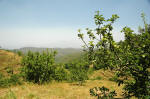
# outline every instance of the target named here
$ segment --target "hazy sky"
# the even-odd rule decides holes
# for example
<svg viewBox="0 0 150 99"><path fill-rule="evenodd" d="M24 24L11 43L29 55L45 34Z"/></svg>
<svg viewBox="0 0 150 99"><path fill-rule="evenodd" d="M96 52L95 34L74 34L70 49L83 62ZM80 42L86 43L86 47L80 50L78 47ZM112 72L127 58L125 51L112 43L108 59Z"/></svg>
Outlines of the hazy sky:
<svg viewBox="0 0 150 99"><path fill-rule="evenodd" d="M137 31L138 26L143 24L140 16L143 11L146 15L147 20L150 24L150 0L0 0L0 45L4 48L9 48L32 47L30 46L37 47L60 47L64 48L67 47L71 47L76 48L81 47L82 43L77 36L77 31L79 28L83 30L88 27L93 28L95 27L93 18L95 11L100 10L103 15L108 18L113 14L118 14L120 17L114 25L114 32L115 40L119 41L119 40L123 39L123 34L119 32L124 26L128 26Z"/></svg>

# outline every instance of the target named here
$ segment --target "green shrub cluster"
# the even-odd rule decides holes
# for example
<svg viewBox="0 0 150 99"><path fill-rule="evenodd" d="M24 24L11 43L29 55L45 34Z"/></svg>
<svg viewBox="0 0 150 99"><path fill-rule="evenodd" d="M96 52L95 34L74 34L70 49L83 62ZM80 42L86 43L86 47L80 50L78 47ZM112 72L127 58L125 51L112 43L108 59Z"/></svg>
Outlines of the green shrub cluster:
<svg viewBox="0 0 150 99"><path fill-rule="evenodd" d="M55 69L54 80L58 81L58 82L62 81L70 79L69 78L69 71L62 66L57 66Z"/></svg>
<svg viewBox="0 0 150 99"><path fill-rule="evenodd" d="M85 61L80 62L78 61L76 62L74 62L66 64L66 68L68 69L69 73L69 79L67 79L71 82L78 82L79 85L82 85L85 81L86 80L88 79L88 73L89 67L88 63L85 63Z"/></svg>
<svg viewBox="0 0 150 99"><path fill-rule="evenodd" d="M86 80L88 79L88 73L87 75L88 69L88 64L84 62L83 63L78 61L79 62L66 63L65 65L61 64L56 64L55 62L55 58L56 52L50 52L46 51L42 53L37 52L33 52L29 51L27 55L23 56L22 63L23 67L22 68L22 74L24 78L28 81L34 82L35 83L39 83L41 84L45 82L49 82L53 80L61 82L60 81L78 82L80 82L80 85Z"/></svg>
<svg viewBox="0 0 150 99"><path fill-rule="evenodd" d="M42 83L50 81L54 78L55 70L54 58L56 54L56 52L51 52L51 53L47 51L42 53L36 52L34 53L30 51L29 50L28 54L23 57L22 62L23 67L22 69L22 73L25 79L29 81L31 81L35 83Z"/></svg>
<svg viewBox="0 0 150 99"><path fill-rule="evenodd" d="M8 87L14 85L18 85L22 84L22 82L20 78L20 75L16 74L13 74L9 77L5 77L4 75L0 74L0 87Z"/></svg>

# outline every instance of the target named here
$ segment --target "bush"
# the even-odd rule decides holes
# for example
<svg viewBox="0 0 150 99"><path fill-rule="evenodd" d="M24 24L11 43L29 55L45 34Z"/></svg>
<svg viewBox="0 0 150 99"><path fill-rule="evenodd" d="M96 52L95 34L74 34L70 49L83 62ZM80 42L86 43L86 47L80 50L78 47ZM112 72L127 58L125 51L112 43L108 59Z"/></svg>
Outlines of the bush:
<svg viewBox="0 0 150 99"><path fill-rule="evenodd" d="M0 87L8 87L14 85L18 85L22 84L22 82L20 78L20 75L16 74L14 74L9 77L4 77L1 73L0 75Z"/></svg>
<svg viewBox="0 0 150 99"><path fill-rule="evenodd" d="M4 76L1 72L0 74L0 87L5 87L7 85L5 79L4 80Z"/></svg>
<svg viewBox="0 0 150 99"><path fill-rule="evenodd" d="M55 74L54 78L57 82L58 81L68 80L68 71L63 67L57 67L55 70Z"/></svg>
<svg viewBox="0 0 150 99"><path fill-rule="evenodd" d="M75 63L70 64L70 67L72 68L69 69L70 73L69 80L72 82L78 82L80 86L81 85L85 82L85 80L89 79L88 78L88 69L86 65L88 64L79 63L77 62Z"/></svg>
<svg viewBox="0 0 150 99"><path fill-rule="evenodd" d="M56 69L54 62L54 58L56 54L56 52L55 51L50 53L50 52L47 51L42 53L37 52L33 53L30 50L27 55L23 57L22 62L23 67L22 69L22 73L24 77L27 81L31 81L35 83L41 83L48 82L52 80L53 80L53 79L55 75L55 67Z"/></svg>
<svg viewBox="0 0 150 99"><path fill-rule="evenodd" d="M10 85L15 85L20 84L18 85L22 84L22 81L20 79L20 75L18 74L13 74L12 76L11 74L10 80L9 78L8 83L12 84Z"/></svg>

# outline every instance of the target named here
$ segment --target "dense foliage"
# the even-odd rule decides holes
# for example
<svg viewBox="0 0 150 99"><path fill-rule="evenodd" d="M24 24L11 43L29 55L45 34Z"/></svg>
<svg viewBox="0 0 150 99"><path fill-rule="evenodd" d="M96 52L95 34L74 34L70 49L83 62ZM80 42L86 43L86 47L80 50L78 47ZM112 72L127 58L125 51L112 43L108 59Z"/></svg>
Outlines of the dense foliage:
<svg viewBox="0 0 150 99"><path fill-rule="evenodd" d="M84 61L81 62L77 61L78 62L74 62L66 64L66 67L69 71L70 72L69 77L69 81L72 82L78 82L79 85L82 85L85 81L86 80L88 79L88 73L89 67L88 63L87 63Z"/></svg>
<svg viewBox="0 0 150 99"><path fill-rule="evenodd" d="M57 65L57 67L55 69L54 76L54 80L58 81L59 82L64 80L68 80L69 78L69 71L66 69L65 69L63 65L61 66L62 65Z"/></svg>
<svg viewBox="0 0 150 99"><path fill-rule="evenodd" d="M22 84L22 82L20 78L20 75L18 74L11 74L10 77L6 77L2 74L0 72L0 87L9 87L13 85L18 85Z"/></svg>
<svg viewBox="0 0 150 99"><path fill-rule="evenodd" d="M82 61L82 62L77 61L77 62L66 63L65 65L61 64L56 64L55 61L55 57L56 53L55 51L50 53L51 52L47 51L42 53L37 52L33 52L29 51L27 55L23 56L22 63L23 67L22 69L22 73L24 77L27 81L31 81L35 83L40 83L40 84L45 82L49 82L53 80L57 81L61 81L78 82L81 86L83 82L88 79L88 64Z"/></svg>
<svg viewBox="0 0 150 99"><path fill-rule="evenodd" d="M22 62L23 67L22 72L23 74L24 72L24 76L28 81L32 81L36 83L41 83L50 81L54 78L55 70L54 58L56 54L56 52L51 52L51 53L47 51L42 53L42 54L38 52L34 53L33 54L30 50L27 55L23 57Z"/></svg>
<svg viewBox="0 0 150 99"><path fill-rule="evenodd" d="M129 97L134 96L142 98L148 97L150 94L150 71L147 70L150 68L150 32L146 31L139 34L135 34L134 35L133 30L129 29L131 28L126 27L124 28L123 28L122 32L124 32L125 36L125 40L120 47L119 51L120 55L120 65L117 73L118 77L124 77L124 79L119 80L118 83L125 83L125 96ZM130 78L128 77L132 77L132 80L128 81ZM146 26L145 27L146 29Z"/></svg>
<svg viewBox="0 0 150 99"><path fill-rule="evenodd" d="M95 69L99 69L103 68L107 69L108 68L112 69L116 72L116 76L119 78L115 81L117 81L118 85L123 84L125 85L124 90L125 90L124 95L127 98L134 96L140 98L145 99L150 96L150 70L149 72L150 66L150 28L148 24L146 23L145 18L143 13L142 16L144 23L144 28L140 30L142 32L138 34L136 33L128 27L123 27L122 31L125 35L125 40L118 43L113 40L112 32L113 28L112 25L118 17L117 15L112 15L112 17L108 19L105 19L102 14L101 16L98 11L94 17L95 19L95 23L98 27L94 30L92 30L87 28L87 34L91 40L87 43L84 38L84 34L79 30L79 32L78 37L82 40L84 44L84 49L89 53L88 58L92 65L93 64Z"/></svg>

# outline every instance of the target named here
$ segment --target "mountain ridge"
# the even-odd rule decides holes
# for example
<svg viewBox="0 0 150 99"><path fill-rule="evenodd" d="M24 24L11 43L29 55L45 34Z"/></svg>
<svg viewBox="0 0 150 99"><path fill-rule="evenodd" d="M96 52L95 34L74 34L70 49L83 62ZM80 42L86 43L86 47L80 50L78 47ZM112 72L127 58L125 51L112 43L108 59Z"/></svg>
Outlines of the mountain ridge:
<svg viewBox="0 0 150 99"><path fill-rule="evenodd" d="M20 51L24 53L25 54L29 51L36 52L40 52L40 53L47 50L50 51L57 51L56 60L57 63L64 63L72 61L75 59L76 59L80 58L83 52L84 51L80 48L52 48L38 47L25 47L18 49L14 49L13 51L15 52Z"/></svg>

